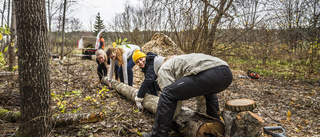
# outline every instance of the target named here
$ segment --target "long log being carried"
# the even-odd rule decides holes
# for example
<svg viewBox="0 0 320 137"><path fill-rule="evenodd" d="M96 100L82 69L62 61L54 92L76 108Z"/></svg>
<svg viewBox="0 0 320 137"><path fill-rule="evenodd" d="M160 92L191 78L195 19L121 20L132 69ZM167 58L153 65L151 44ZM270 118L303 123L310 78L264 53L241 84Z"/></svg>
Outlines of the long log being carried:
<svg viewBox="0 0 320 137"><path fill-rule="evenodd" d="M210 135L219 137L220 136L224 136L225 129L224 128L224 124L218 119L213 118L196 112L188 108L184 107L182 107L180 113L174 118L174 122L178 125L178 129L182 135L186 136L199 137L205 137L206 135ZM129 100L133 102L134 102L134 99L138 92L138 89L136 89L123 83L116 81L112 81L112 88L116 90L119 93L124 96ZM145 109L154 114L156 113L159 97L147 94L144 98L143 105ZM102 78L102 83L106 84L108 83L107 78L107 77Z"/></svg>

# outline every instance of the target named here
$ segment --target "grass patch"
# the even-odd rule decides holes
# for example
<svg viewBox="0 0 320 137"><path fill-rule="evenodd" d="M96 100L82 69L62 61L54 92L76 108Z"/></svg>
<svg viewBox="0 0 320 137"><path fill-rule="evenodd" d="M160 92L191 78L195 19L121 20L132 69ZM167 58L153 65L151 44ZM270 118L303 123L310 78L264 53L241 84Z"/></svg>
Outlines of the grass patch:
<svg viewBox="0 0 320 137"><path fill-rule="evenodd" d="M250 58L251 59L242 59L238 57L233 57L226 59L226 60L232 69L237 70L241 70L246 71L250 69L258 73L262 76L272 76L279 77L287 79L302 79L315 80L319 80L319 71L313 72L312 73L308 71L310 68L310 62L303 60L288 61L284 60L268 60L264 66L262 62L263 61Z"/></svg>

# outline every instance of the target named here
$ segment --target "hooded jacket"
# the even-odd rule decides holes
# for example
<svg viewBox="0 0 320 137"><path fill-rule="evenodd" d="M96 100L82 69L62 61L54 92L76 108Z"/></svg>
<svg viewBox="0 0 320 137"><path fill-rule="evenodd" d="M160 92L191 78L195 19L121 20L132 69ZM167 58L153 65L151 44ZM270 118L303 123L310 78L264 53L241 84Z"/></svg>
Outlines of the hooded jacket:
<svg viewBox="0 0 320 137"><path fill-rule="evenodd" d="M162 64L157 73L158 75L158 83L161 89L162 89L167 86L179 79L186 76L192 75L196 75L200 72L219 66L224 66L222 65L228 66L228 64L224 61L216 57L200 53L191 53L193 54L188 54L184 55L176 56L168 60Z"/></svg>
<svg viewBox="0 0 320 137"><path fill-rule="evenodd" d="M157 76L155 73L155 69L157 69L157 66L163 62L164 58L165 57L158 56L157 54L150 52L147 53L147 54L145 67L141 69L144 74L145 78L139 89L137 97L142 98L144 97L146 93L147 93L158 96L156 95L158 95L157 91L161 91L160 90L159 86L156 81L157 77Z"/></svg>

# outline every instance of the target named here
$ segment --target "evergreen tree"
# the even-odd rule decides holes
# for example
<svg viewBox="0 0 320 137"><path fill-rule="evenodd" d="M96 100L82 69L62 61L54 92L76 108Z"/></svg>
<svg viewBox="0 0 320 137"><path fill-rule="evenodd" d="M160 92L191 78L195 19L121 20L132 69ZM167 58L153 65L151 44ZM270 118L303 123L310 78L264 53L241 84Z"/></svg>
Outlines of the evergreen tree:
<svg viewBox="0 0 320 137"><path fill-rule="evenodd" d="M97 36L98 33L103 29L105 29L105 25L104 24L102 19L101 21L100 13L99 11L96 17L96 20L94 25L94 29L93 36ZM102 36L105 37L105 35Z"/></svg>

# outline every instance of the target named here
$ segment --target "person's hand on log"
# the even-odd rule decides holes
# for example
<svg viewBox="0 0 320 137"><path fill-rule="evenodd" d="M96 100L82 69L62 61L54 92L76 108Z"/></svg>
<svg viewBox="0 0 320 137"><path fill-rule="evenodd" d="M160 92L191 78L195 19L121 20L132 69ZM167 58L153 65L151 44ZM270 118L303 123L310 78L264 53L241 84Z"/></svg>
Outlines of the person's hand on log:
<svg viewBox="0 0 320 137"><path fill-rule="evenodd" d="M144 98L140 98L136 96L135 98L136 106L140 109L144 108L143 107L142 103Z"/></svg>

